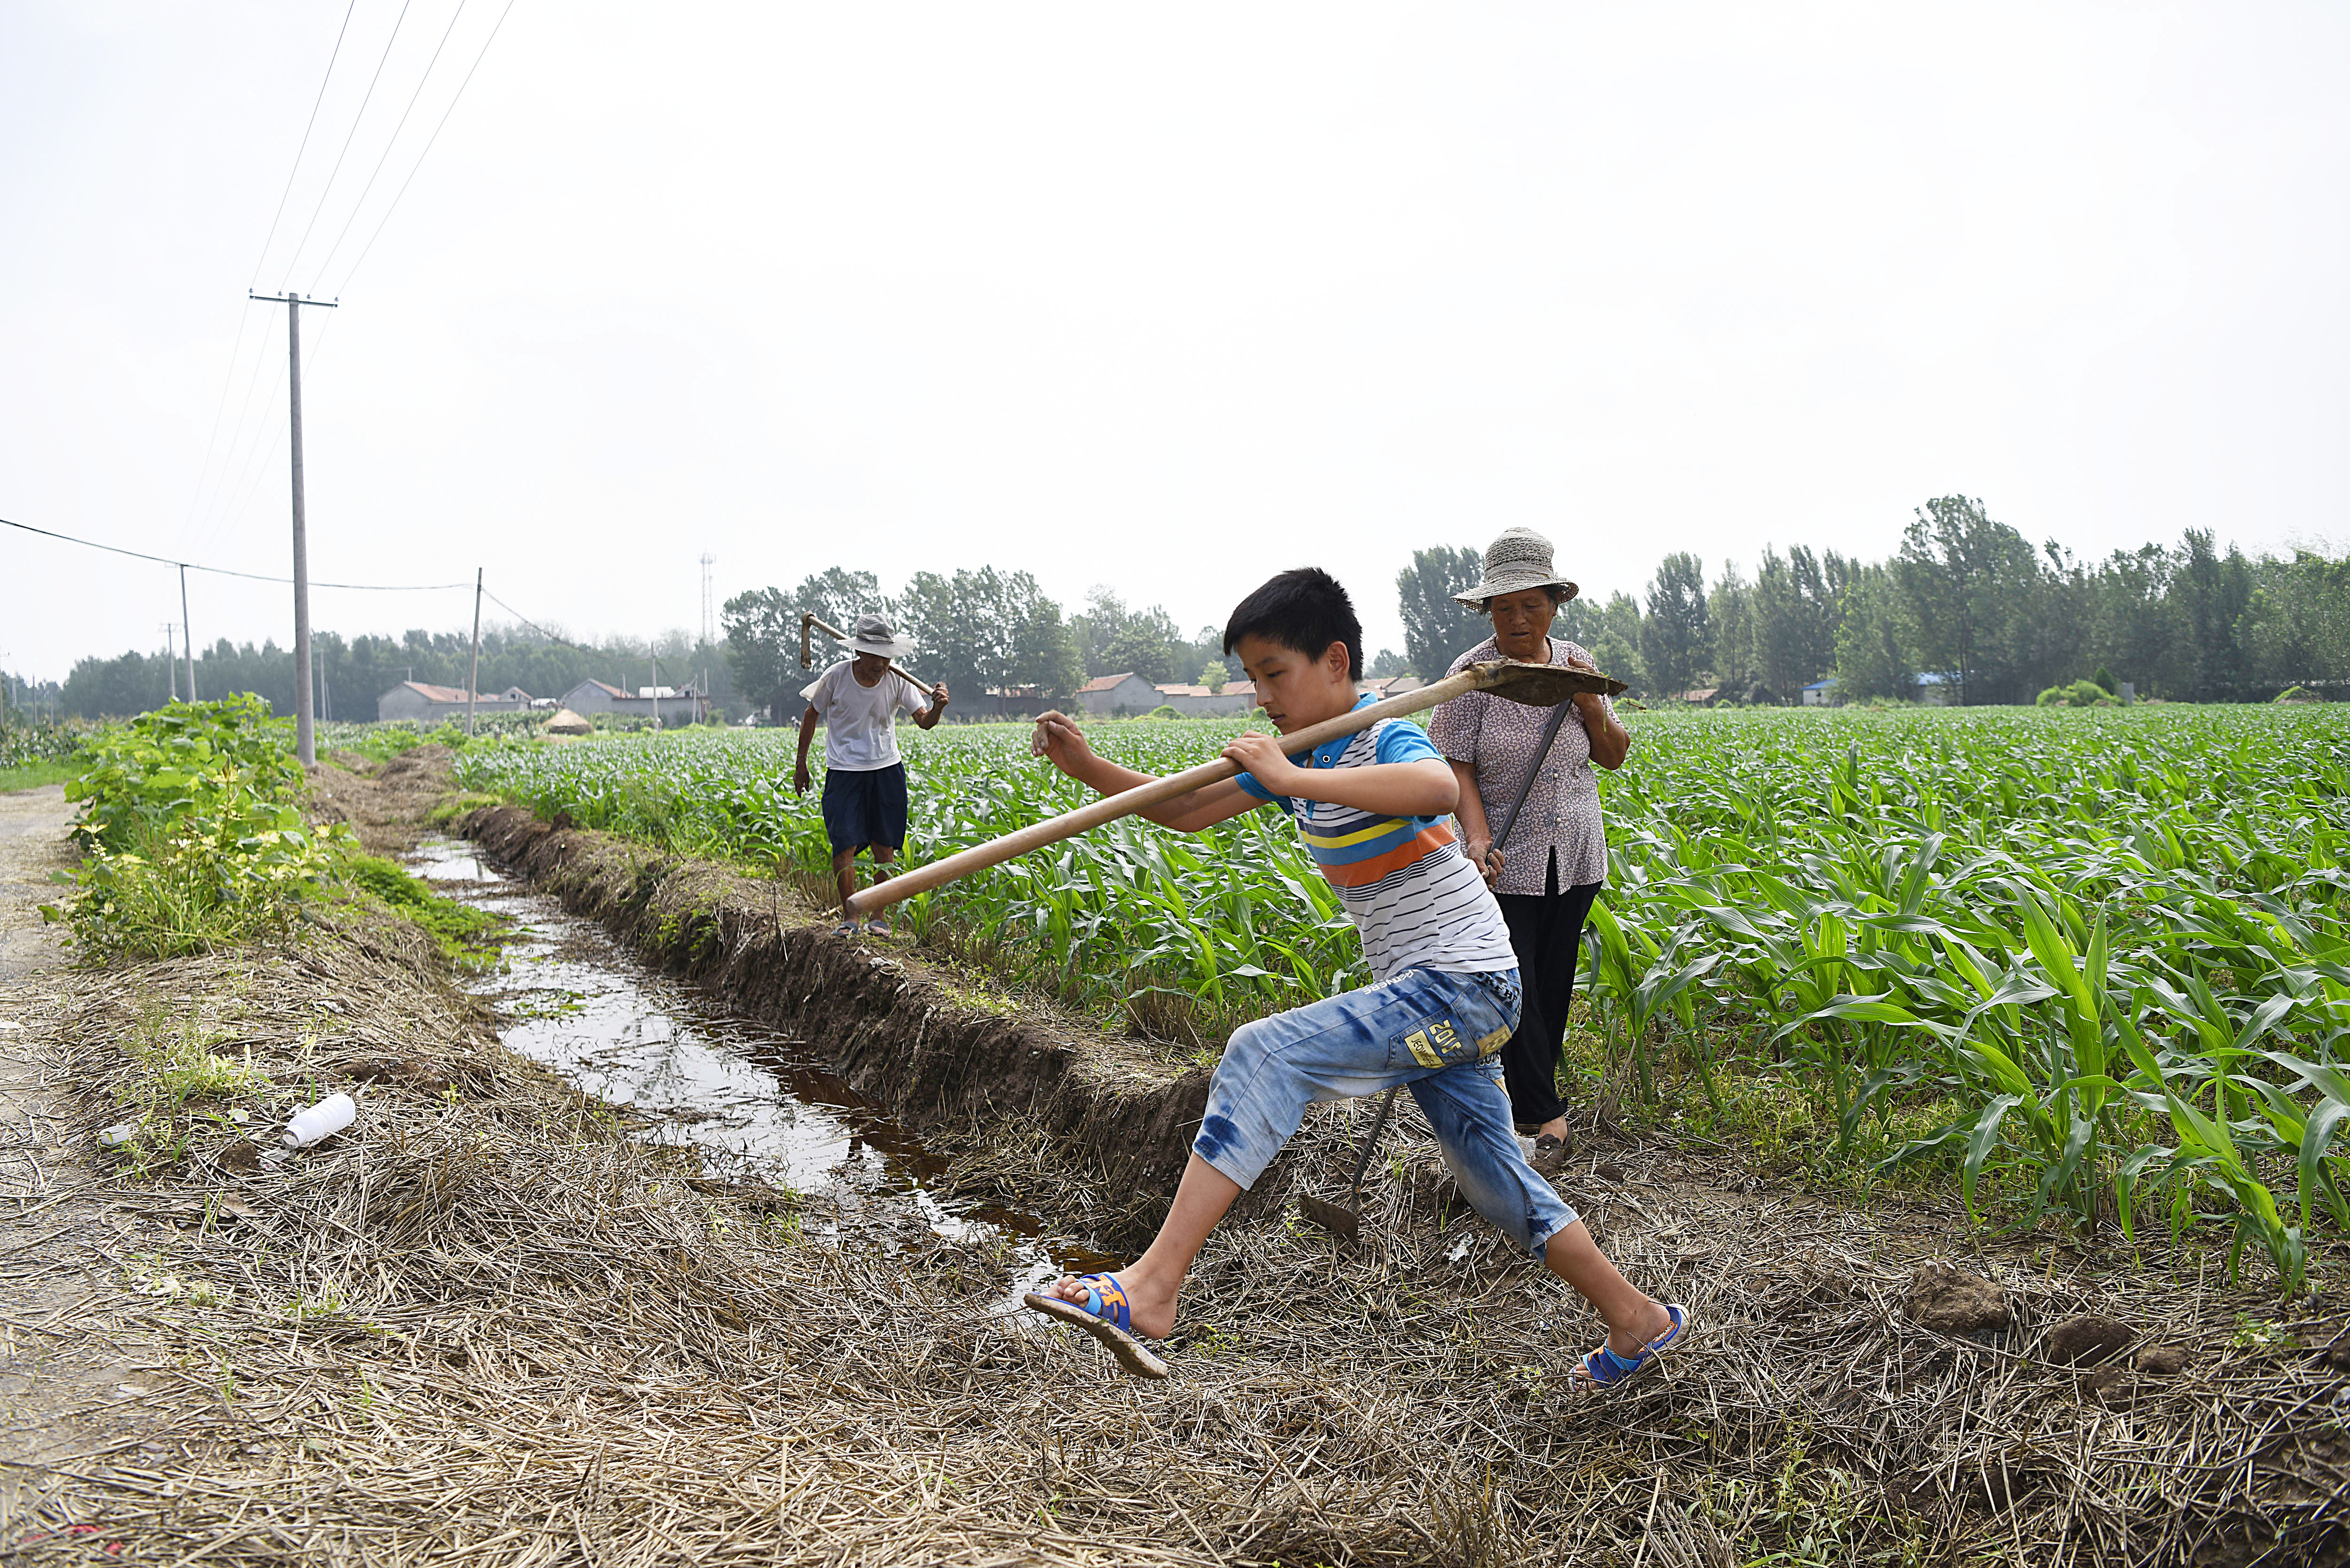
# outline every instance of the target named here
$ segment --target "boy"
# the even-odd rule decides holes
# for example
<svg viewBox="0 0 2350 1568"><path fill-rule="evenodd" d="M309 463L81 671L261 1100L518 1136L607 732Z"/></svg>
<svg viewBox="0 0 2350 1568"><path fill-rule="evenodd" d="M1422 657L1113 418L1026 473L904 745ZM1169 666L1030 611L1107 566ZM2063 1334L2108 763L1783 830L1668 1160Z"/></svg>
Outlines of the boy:
<svg viewBox="0 0 2350 1568"><path fill-rule="evenodd" d="M1607 1343L1584 1358L1572 1377L1579 1390L1617 1381L1648 1365L1684 1332L1688 1312L1640 1293L1600 1253L1581 1220L1528 1165L1513 1131L1497 1054L1516 1025L1522 991L1500 907L1440 820L1456 807L1458 786L1450 766L1416 724L1390 719L1291 760L1270 736L1245 733L1223 750L1243 774L1144 811L1161 826L1194 833L1270 802L1288 813L1358 929L1373 983L1235 1030L1213 1077L1202 1122L1168 1218L1142 1258L1118 1272L1064 1278L1026 1303L1096 1335L1137 1376L1166 1376L1166 1364L1137 1339L1172 1331L1181 1282L1213 1226L1298 1128L1306 1105L1409 1084L1471 1204L1590 1302L1608 1323ZM1326 572L1306 567L1277 575L1241 603L1224 630L1224 649L1239 654L1268 717L1286 735L1374 701L1357 692L1361 629L1346 592ZM1070 720L1053 712L1038 720L1033 748L1066 774L1107 794L1138 786L1149 778L1096 756Z"/></svg>
<svg viewBox="0 0 2350 1568"><path fill-rule="evenodd" d="M858 890L854 861L859 849L869 848L879 880L884 879L904 839L908 817L908 788L895 738L894 717L901 708L925 731L936 726L950 700L943 683L923 693L890 662L911 650L894 637L890 623L877 613L859 616L851 639L852 658L831 666L802 692L809 704L801 721L794 787L803 796L810 784L808 752L816 724L825 724L827 771L821 799L834 872L843 905ZM890 934L889 919L877 916L865 929L877 936ZM857 923L845 918L834 934L853 937ZM914 701L919 694L930 698L927 707Z"/></svg>

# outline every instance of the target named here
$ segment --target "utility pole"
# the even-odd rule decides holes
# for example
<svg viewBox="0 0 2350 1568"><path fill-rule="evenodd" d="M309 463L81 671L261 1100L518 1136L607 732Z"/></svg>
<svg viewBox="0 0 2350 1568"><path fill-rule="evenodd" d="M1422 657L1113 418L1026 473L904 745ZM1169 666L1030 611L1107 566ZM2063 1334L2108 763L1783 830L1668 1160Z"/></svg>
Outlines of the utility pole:
<svg viewBox="0 0 2350 1568"><path fill-rule="evenodd" d="M706 552L699 558L702 569L702 640L705 647L714 642L714 629L712 569L714 564L714 556Z"/></svg>
<svg viewBox="0 0 2350 1568"><path fill-rule="evenodd" d="M295 602L295 683L296 705L296 745L298 760L307 767L316 764L315 722L311 691L311 650L303 465L298 311L303 304L333 309L338 303L311 301L291 292L282 296L261 296L249 292L248 298L287 305L289 320L289 389L293 562Z"/></svg>
<svg viewBox="0 0 2350 1568"><path fill-rule="evenodd" d="M472 739L475 732L475 708L477 694L481 607L484 568L477 566L476 602L473 615L472 656L469 670L467 698L468 713L467 736Z"/></svg>
<svg viewBox="0 0 2350 1568"><path fill-rule="evenodd" d="M174 624L168 621L160 624L167 638L167 654L166 666L168 691L167 701L176 701L178 698L176 652L173 643Z"/></svg>
<svg viewBox="0 0 2350 1568"><path fill-rule="evenodd" d="M185 565L179 566L180 584L182 604L182 641L186 662L188 701L192 703L197 700L193 655L193 642L192 629L189 623Z"/></svg>

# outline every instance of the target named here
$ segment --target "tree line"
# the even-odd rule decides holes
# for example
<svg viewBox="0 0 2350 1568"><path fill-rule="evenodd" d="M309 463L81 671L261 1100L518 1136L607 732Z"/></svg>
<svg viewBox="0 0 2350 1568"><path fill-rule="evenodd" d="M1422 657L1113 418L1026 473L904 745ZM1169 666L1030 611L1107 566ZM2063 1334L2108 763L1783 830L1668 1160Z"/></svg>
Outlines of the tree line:
<svg viewBox="0 0 2350 1568"><path fill-rule="evenodd" d="M1238 676L1238 663L1222 653L1220 628L1203 627L1187 638L1161 606L1134 608L1108 586L1094 587L1080 611L1070 615L1025 572L993 568L915 574L900 592L884 596L874 574L835 566L812 574L791 591L771 587L730 597L723 609L727 657L736 690L777 723L795 718L809 675L799 664L801 617L807 612L848 634L859 614L879 610L918 650L905 661L924 680L946 683L963 714L983 714L999 708L996 692L1061 703L1094 676L1131 671L1153 684L1221 684ZM817 633L812 649L817 669L843 656L837 645Z"/></svg>
<svg viewBox="0 0 2350 1568"><path fill-rule="evenodd" d="M676 630L651 641L609 637L590 647L522 628L484 627L478 689L486 695L518 687L538 698L558 697L588 679L630 690L652 683L657 663L661 685L704 687L720 711L741 712L723 649ZM378 695L407 680L463 691L473 651L469 629L438 632L412 628L398 638L370 634L348 639L328 630L313 633L316 711L322 719L374 721ZM57 698L63 712L88 718L132 715L160 707L172 695L188 696L185 661L133 650L113 658L88 657L76 663ZM295 687L291 649L268 639L257 647L223 639L196 653L195 695L209 699L244 691L260 695L281 716L293 713Z"/></svg>
<svg viewBox="0 0 2350 1568"><path fill-rule="evenodd" d="M2251 557L2205 530L2084 563L2052 540L2035 547L1972 498L1950 494L1919 506L1892 556L1877 563L1803 545L1762 545L1751 568L1725 561L1711 578L1695 553L1667 554L1639 597L1619 590L1569 601L1554 628L1649 701L1710 687L1738 701L1789 701L1812 682L1833 678L1835 700L1914 699L1924 673L1965 704L2032 702L2039 692L2103 672L2149 697L2210 701L2265 700L2295 684L2338 696L2350 688L2350 561L2309 549ZM765 587L729 598L717 646L675 631L651 642L609 637L590 649L522 628L484 628L480 688L556 697L590 678L629 689L651 683L702 686L730 718L756 709L783 722L799 711L799 617L806 610L847 631L859 614L879 608L918 647L911 667L954 690L962 714L990 712L994 691L1065 703L1088 678L1131 671L1151 683L1221 685L1242 675L1213 626L1186 635L1162 606L1136 607L1100 585L1070 614L1024 571L920 572L886 596L874 574L833 566L789 589ZM1406 647L1370 657L1367 675L1436 677L1491 628L1451 598L1482 576L1479 548L1440 545L1418 551L1396 580ZM471 649L470 632L411 630L400 637L317 635L313 656L325 681L321 714L372 720L377 695L405 679L463 689ZM93 718L147 711L183 683L159 651L82 659L48 701L65 713ZM197 654L197 693L257 692L281 714L293 711L291 651L222 639ZM840 650L820 637L814 650L819 669ZM1570 541L1561 568L1575 576Z"/></svg>
<svg viewBox="0 0 2350 1568"><path fill-rule="evenodd" d="M1918 507L1894 555L1876 564L1804 546L1762 545L1751 576L1731 560L1709 584L1700 556L1684 552L1665 556L1640 598L1621 591L1563 606L1554 633L1584 645L1600 667L1652 701L1710 687L1731 701L1789 701L1813 682L1832 679L1837 701L1916 699L1922 674L1967 705L2033 702L2041 691L2103 673L2147 697L2201 701L2266 701L2286 688L2350 689L2350 561L2303 547L2283 557L2220 548L2210 530L2188 530L2175 546L2151 544L2085 563L2051 539L2036 548L1973 498L1950 494ZM1483 618L1450 599L1480 579L1482 554L1463 545L1419 550L1398 578L1408 649L1395 665L1430 678L1490 631Z"/></svg>

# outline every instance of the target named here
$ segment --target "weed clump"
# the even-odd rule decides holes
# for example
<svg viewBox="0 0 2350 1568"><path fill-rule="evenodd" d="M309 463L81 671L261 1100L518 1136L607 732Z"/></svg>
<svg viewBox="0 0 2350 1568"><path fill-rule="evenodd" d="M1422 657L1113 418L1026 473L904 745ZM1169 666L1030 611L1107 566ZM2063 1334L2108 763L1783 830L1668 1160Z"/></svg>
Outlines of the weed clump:
<svg viewBox="0 0 2350 1568"><path fill-rule="evenodd" d="M313 828L296 803L303 771L292 753L289 723L274 719L262 699L245 693L219 701L174 704L88 739L65 794L85 805L74 836L86 851L85 865L63 877L80 890L68 904L42 906L45 919L65 923L89 959L169 958L214 950L290 931L297 905L330 867L342 830Z"/></svg>
<svg viewBox="0 0 2350 1568"><path fill-rule="evenodd" d="M464 964L482 962L482 950L492 945L504 922L494 914L442 897L391 860L356 852L342 857L340 873L346 882L378 898L395 912L424 929L451 961Z"/></svg>

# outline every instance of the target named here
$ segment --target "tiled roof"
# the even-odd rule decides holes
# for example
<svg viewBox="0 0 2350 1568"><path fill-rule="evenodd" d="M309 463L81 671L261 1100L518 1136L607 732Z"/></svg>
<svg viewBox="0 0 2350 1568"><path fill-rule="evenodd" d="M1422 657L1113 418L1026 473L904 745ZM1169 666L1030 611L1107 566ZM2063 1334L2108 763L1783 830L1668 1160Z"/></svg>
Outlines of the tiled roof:
<svg viewBox="0 0 2350 1568"><path fill-rule="evenodd" d="M1126 680L1134 678L1134 672L1129 671L1097 677L1087 681L1079 690L1083 692L1108 691Z"/></svg>
<svg viewBox="0 0 2350 1568"><path fill-rule="evenodd" d="M419 693L431 701L438 703L463 703L468 701L467 693L461 690L410 680L401 683L407 688Z"/></svg>

